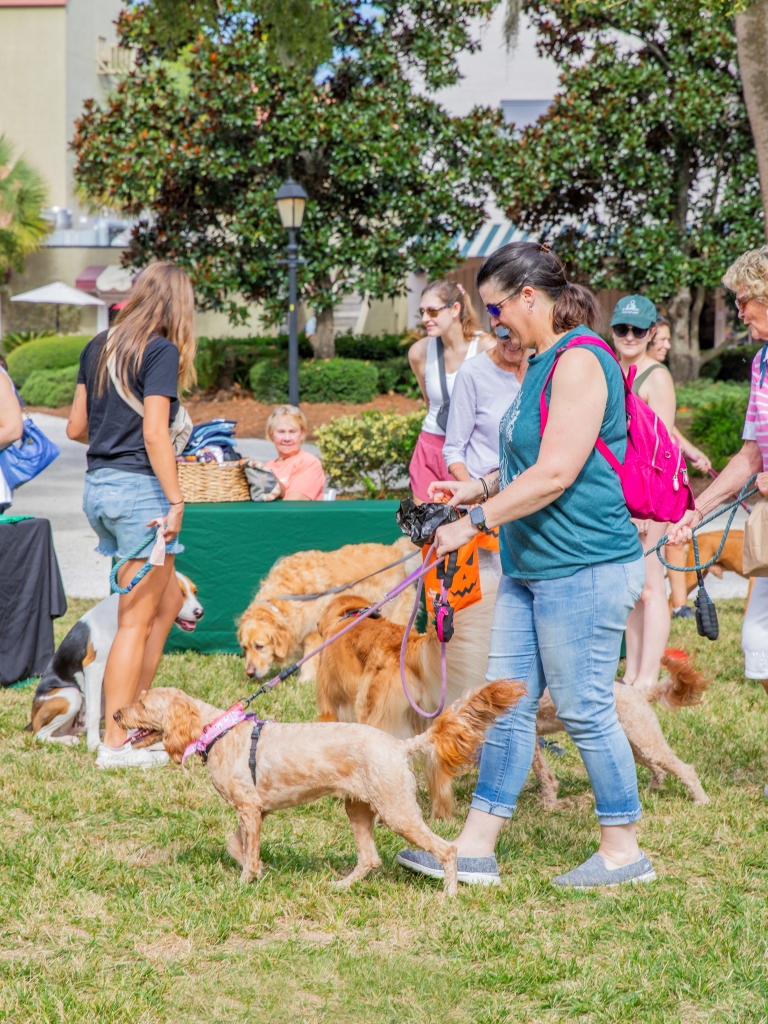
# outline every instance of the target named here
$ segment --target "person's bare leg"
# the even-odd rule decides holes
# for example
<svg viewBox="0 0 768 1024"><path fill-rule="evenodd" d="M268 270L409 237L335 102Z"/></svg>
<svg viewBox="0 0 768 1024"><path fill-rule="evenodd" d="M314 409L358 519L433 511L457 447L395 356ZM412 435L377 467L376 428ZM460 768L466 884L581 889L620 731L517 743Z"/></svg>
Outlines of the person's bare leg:
<svg viewBox="0 0 768 1024"><path fill-rule="evenodd" d="M672 608L676 609L686 606L688 594L687 590L686 573L669 570L668 577L670 584ZM686 566L686 552L684 544L672 545L667 544L665 548L665 558L670 564L682 567Z"/></svg>
<svg viewBox="0 0 768 1024"><path fill-rule="evenodd" d="M105 716L105 729L104 744L114 748L122 746L126 739L126 732L118 726L113 717L115 711L133 701L143 666L146 646L173 567L173 558L166 558L165 566L153 568L130 593L120 596L118 611L118 630L109 653L104 676ZM144 564L144 559L132 559L121 568L118 578L121 586L125 586Z"/></svg>
<svg viewBox="0 0 768 1024"><path fill-rule="evenodd" d="M603 858L608 869L614 870L625 865L632 864L639 860L641 856L641 852L637 842L636 831L636 825L634 822L629 824L608 826L601 825L601 840L598 852Z"/></svg>
<svg viewBox="0 0 768 1024"><path fill-rule="evenodd" d="M625 632L626 657L625 664L624 682L631 685L637 677L640 667L643 645L644 610L641 598L638 599L627 620Z"/></svg>
<svg viewBox="0 0 768 1024"><path fill-rule="evenodd" d="M137 699L142 690L147 690L151 687L164 650L164 646L171 628L183 605L184 599L175 572L172 572L161 600L145 649L143 662L139 679L133 699ZM170 560L173 568L174 555L166 555L166 562Z"/></svg>
<svg viewBox="0 0 768 1024"><path fill-rule="evenodd" d="M639 666L633 676L629 674L629 664L625 680L641 688L651 687L658 679L661 660L668 642L671 622L670 612L667 599L663 566L656 556L652 555L646 559L646 581L640 600L643 615L642 644ZM643 546L648 549L657 543L666 532L666 523L651 523Z"/></svg>
<svg viewBox="0 0 768 1024"><path fill-rule="evenodd" d="M488 813L476 808L470 808L462 833L453 842L457 849L457 855L461 857L488 857L494 855L496 843L502 828L509 819Z"/></svg>

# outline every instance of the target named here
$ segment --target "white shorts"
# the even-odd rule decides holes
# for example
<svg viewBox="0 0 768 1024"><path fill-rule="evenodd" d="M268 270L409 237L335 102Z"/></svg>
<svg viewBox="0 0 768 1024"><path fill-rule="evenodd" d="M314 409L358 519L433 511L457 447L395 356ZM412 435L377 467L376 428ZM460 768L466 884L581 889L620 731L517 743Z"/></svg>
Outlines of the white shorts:
<svg viewBox="0 0 768 1024"><path fill-rule="evenodd" d="M744 653L746 678L758 680L768 679L768 577L757 577L755 579L747 612L744 619L742 630L742 648Z"/></svg>

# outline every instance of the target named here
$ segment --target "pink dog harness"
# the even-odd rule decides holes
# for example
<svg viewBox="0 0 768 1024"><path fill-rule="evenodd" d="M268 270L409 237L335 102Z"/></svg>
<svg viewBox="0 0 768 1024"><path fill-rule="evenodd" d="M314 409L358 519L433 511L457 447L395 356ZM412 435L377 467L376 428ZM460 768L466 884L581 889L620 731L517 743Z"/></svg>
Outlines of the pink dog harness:
<svg viewBox="0 0 768 1024"><path fill-rule="evenodd" d="M182 767L189 756L198 753L206 761L211 748L216 741L241 722L248 720L254 723L251 739L251 746L249 758L249 765L254 783L256 785L256 754L258 741L261 730L266 721L258 719L254 713L245 712L246 703L239 701L224 713L204 728L199 738L188 745L185 750L182 757Z"/></svg>

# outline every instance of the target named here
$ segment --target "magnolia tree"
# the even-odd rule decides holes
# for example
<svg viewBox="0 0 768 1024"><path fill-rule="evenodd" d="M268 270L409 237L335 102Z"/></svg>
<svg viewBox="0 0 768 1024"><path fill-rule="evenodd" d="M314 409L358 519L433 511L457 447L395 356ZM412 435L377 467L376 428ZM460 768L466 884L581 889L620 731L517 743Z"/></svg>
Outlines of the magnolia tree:
<svg viewBox="0 0 768 1024"><path fill-rule="evenodd" d="M345 294L357 291L378 299L400 293L410 269L440 275L455 264L455 236L477 231L500 158L502 130L498 113L480 109L457 119L415 89L417 80L429 91L458 80L457 53L476 47L469 34L471 19L491 13L494 0L384 0L372 8L353 0L271 0L258 7L235 0L189 5L163 0L179 17L170 31L156 2L132 4L118 22L122 45L138 48L138 67L120 85L103 108L89 103L74 140L79 188L89 200L140 217L126 257L137 267L156 257L174 260L190 271L202 308L225 310L233 321L246 318L246 303L261 303L268 323L284 317L287 272L280 262L287 241L274 206L273 195L289 175L297 179L309 195L301 237L300 295L318 312L317 355L333 355L333 310ZM278 34L276 8L298 21L302 6L314 30L303 34L313 42L297 46Z"/></svg>
<svg viewBox="0 0 768 1024"><path fill-rule="evenodd" d="M697 0L635 0L631 3L598 4L588 0L533 0L520 4L539 32L539 49L562 66L561 90L547 114L512 142L499 195L516 223L552 242L577 275L594 286L640 291L665 304L672 322L671 368L678 381L697 376L699 360L698 324L706 289L717 285L728 262L763 238L763 224L755 153L738 70L734 24L729 12Z"/></svg>

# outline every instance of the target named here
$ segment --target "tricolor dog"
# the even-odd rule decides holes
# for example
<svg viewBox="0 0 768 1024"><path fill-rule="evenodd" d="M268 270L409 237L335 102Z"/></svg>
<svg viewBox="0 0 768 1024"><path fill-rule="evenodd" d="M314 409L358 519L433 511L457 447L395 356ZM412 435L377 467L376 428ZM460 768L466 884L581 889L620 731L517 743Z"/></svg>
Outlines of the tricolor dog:
<svg viewBox="0 0 768 1024"><path fill-rule="evenodd" d="M64 638L45 670L34 695L30 723L27 727L41 741L49 740L71 744L77 743L82 726L81 710L85 704L84 715L88 750L95 749L99 744L102 707L102 687L106 662L117 631L119 594L112 594L83 615ZM205 611L196 596L197 588L187 576L175 572L185 601L174 623L185 632L192 632Z"/></svg>

